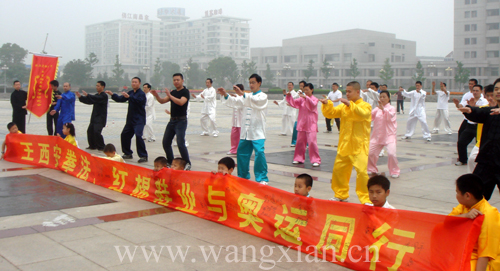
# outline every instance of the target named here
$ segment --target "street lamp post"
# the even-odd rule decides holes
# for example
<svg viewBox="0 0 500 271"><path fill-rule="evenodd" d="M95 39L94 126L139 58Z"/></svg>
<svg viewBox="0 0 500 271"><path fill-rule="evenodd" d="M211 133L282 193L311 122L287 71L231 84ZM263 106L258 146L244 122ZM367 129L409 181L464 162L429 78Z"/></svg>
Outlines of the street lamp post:
<svg viewBox="0 0 500 271"><path fill-rule="evenodd" d="M183 68L185 75L185 83L187 88L187 84L188 78L187 73L190 69L190 67L187 63Z"/></svg>
<svg viewBox="0 0 500 271"><path fill-rule="evenodd" d="M450 79L451 75L451 71L454 70L450 67L449 67L444 70L447 72L448 72L448 85L450 88L451 90L451 77Z"/></svg>
<svg viewBox="0 0 500 271"><path fill-rule="evenodd" d="M1 68L4 74L4 93L6 93L6 84L7 86L6 81L6 73L9 68L8 69L7 65L5 65Z"/></svg>
<svg viewBox="0 0 500 271"><path fill-rule="evenodd" d="M147 81L148 78L148 75L150 68L149 66L144 66L143 69L145 72L146 76L145 80L147 83L148 79Z"/></svg>
<svg viewBox="0 0 500 271"><path fill-rule="evenodd" d="M326 66L329 70L332 70L336 67L331 64L329 64ZM329 85L328 82L325 82L325 86Z"/></svg>
<svg viewBox="0 0 500 271"><path fill-rule="evenodd" d="M283 75L286 79L286 73L288 72L285 72L291 69L291 66L289 64L285 64L283 67L283 72L284 70Z"/></svg>
<svg viewBox="0 0 500 271"><path fill-rule="evenodd" d="M436 65L432 62L428 65L426 66L430 69L429 70L433 68L436 68ZM435 78L437 77L433 75L435 74L433 72L432 75L430 74L428 75L433 77ZM432 79L431 80L432 82Z"/></svg>

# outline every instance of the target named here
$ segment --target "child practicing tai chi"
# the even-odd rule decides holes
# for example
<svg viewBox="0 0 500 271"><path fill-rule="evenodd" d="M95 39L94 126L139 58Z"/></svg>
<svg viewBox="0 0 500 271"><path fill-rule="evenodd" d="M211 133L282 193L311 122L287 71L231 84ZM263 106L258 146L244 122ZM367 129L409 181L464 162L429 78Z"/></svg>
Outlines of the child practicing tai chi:
<svg viewBox="0 0 500 271"><path fill-rule="evenodd" d="M116 149L114 145L112 144L107 144L104 148L103 152L106 156L105 159L107 159L119 162L125 163L125 162L121 156L116 153Z"/></svg>
<svg viewBox="0 0 500 271"><path fill-rule="evenodd" d="M162 156L158 157L154 160L154 171L159 171L164 168L167 168L168 166L168 161L166 157Z"/></svg>
<svg viewBox="0 0 500 271"><path fill-rule="evenodd" d="M367 188L368 188L370 201L372 202L373 206L391 209L396 209L388 203L387 198L390 193L390 181L386 177L381 175L371 177L368 181ZM371 205L370 203L365 205Z"/></svg>
<svg viewBox="0 0 500 271"><path fill-rule="evenodd" d="M310 194L309 194L311 190L313 185L313 181L312 177L308 174L300 174L300 175L296 177L295 182L294 189L294 193L297 195L305 196L306 197L310 197Z"/></svg>
<svg viewBox="0 0 500 271"><path fill-rule="evenodd" d="M494 270L500 270L500 233L498 229L500 224L500 214L496 208L491 206L483 196L483 182L479 176L472 174L466 174L459 177L456 181L456 197L459 205L453 209L449 215L454 216L465 217L470 219L474 219L480 215L484 215L484 219L481 227L481 231L478 239L473 249L471 257L471 270L477 271Z"/></svg>
<svg viewBox="0 0 500 271"><path fill-rule="evenodd" d="M229 157L225 157L221 159L220 159L218 163L218 169L217 171L213 171L214 174L221 173L224 175L232 175L232 173L234 170L235 166L235 162L233 158Z"/></svg>
<svg viewBox="0 0 500 271"><path fill-rule="evenodd" d="M17 125L13 122L11 122L7 124L7 127L9 131L9 134L22 134L22 132L18 130L18 129ZM5 141L4 141L1 148L1 155L0 160L2 160L5 152L6 146Z"/></svg>
<svg viewBox="0 0 500 271"><path fill-rule="evenodd" d="M304 87L304 94L299 94L299 98L294 99L290 92L286 93L286 101L293 107L299 109L297 124L297 132L298 130L296 145L292 164L304 163L305 159L306 146L309 145L309 157L313 167L317 167L321 165L321 160L317 143L317 136L318 128L317 124L318 118L318 112L317 105L319 100L313 95L314 91L314 85L308 82Z"/></svg>
<svg viewBox="0 0 500 271"><path fill-rule="evenodd" d="M65 136L64 140L73 145L77 147L78 147L78 144L75 137L76 135L76 133L74 125L71 123L65 123L63 126L62 131Z"/></svg>
<svg viewBox="0 0 500 271"><path fill-rule="evenodd" d="M379 158L379 154L385 145L387 149L388 155L388 167L392 178L399 178L400 171L396 155L396 141L397 123L396 110L390 103L390 95L388 91L382 91L379 98L378 105L371 113L373 122L372 134L371 134L369 155L368 160L368 174L378 174L377 162Z"/></svg>

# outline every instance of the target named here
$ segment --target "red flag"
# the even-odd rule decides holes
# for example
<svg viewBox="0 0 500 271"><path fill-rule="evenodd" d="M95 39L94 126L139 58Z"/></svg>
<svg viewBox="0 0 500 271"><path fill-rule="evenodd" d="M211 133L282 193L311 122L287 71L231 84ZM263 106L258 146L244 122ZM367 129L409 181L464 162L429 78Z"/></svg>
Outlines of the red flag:
<svg viewBox="0 0 500 271"><path fill-rule="evenodd" d="M52 99L52 89L49 83L56 78L56 74L58 67L58 57L43 55L33 55L33 58L28 91L27 106L27 110L31 112L38 117L40 117L46 113L50 107Z"/></svg>

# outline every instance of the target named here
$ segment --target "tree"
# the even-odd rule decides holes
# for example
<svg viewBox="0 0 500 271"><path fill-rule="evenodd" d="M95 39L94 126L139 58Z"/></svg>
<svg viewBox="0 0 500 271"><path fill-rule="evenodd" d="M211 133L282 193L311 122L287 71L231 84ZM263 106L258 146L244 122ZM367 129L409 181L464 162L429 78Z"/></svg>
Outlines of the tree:
<svg viewBox="0 0 500 271"><path fill-rule="evenodd" d="M463 63L459 61L456 61L457 65L455 76L455 82L459 84L459 90L462 91L463 85L468 82L469 77L470 73L470 70L466 69L463 68Z"/></svg>
<svg viewBox="0 0 500 271"><path fill-rule="evenodd" d="M159 56L156 60L154 67L154 72L152 77L151 78L151 83L154 88L158 88L162 83L163 79L161 74L162 68L161 62Z"/></svg>
<svg viewBox="0 0 500 271"><path fill-rule="evenodd" d="M90 68L90 67L84 60L80 59L76 59L69 61L65 66L63 72L63 77L64 81L67 81L74 85L83 86L84 86L88 83L89 77L88 79Z"/></svg>
<svg viewBox="0 0 500 271"><path fill-rule="evenodd" d="M89 70L87 75L86 76L89 80L90 81L91 77L92 79L93 69L94 69L93 66L95 66L99 61L95 53L91 52L87 58L85 58L85 61L88 66L89 66ZM87 84L90 85L89 83Z"/></svg>
<svg viewBox="0 0 500 271"><path fill-rule="evenodd" d="M323 66L321 68L321 72L323 73L325 80L326 81L327 81L331 74L331 68L329 68L330 64L330 63L326 61L326 58L323 62Z"/></svg>
<svg viewBox="0 0 500 271"><path fill-rule="evenodd" d="M29 76L29 69L27 69L24 63L28 50L25 49L16 44L8 43L4 43L0 49L0 67L5 65L9 68L6 72L6 76L10 81L14 79L20 80L26 82Z"/></svg>
<svg viewBox="0 0 500 271"><path fill-rule="evenodd" d="M414 76L412 76L412 79L415 81L421 81L423 86L423 84L426 78L424 76L424 70L420 61L418 61L416 65L416 72Z"/></svg>
<svg viewBox="0 0 500 271"><path fill-rule="evenodd" d="M350 66L350 70L349 70L351 78L352 77L354 81L356 77L360 75L360 72L357 66L358 64L356 58L354 58Z"/></svg>
<svg viewBox="0 0 500 271"><path fill-rule="evenodd" d="M122 66L119 60L119 56L117 54L114 66L115 67L112 71L113 75L112 76L112 85L118 86L122 85L123 79L124 71L122 68Z"/></svg>
<svg viewBox="0 0 500 271"><path fill-rule="evenodd" d="M181 69L179 65L175 63L168 61L161 63L162 67L161 74L163 79L164 85L165 86L170 88L173 84L172 76L176 73L180 73Z"/></svg>
<svg viewBox="0 0 500 271"><path fill-rule="evenodd" d="M230 57L225 56L223 57L219 57L212 60L208 63L208 67L206 71L208 77L213 78L215 84L219 86L224 86L226 82L225 79L233 75L233 71L237 70L237 65L234 60Z"/></svg>
<svg viewBox="0 0 500 271"><path fill-rule="evenodd" d="M189 86L192 88L200 87L204 87L205 85L205 79L206 81L205 72L200 67L198 63L192 61L191 57L187 62L189 69L185 72L187 77Z"/></svg>
<svg viewBox="0 0 500 271"><path fill-rule="evenodd" d="M387 57L381 70L379 76L382 80L383 80L384 84L388 84L388 82L392 79L394 75L394 71L393 71L388 58Z"/></svg>
<svg viewBox="0 0 500 271"><path fill-rule="evenodd" d="M267 63L266 66L266 71L264 73L265 83L263 85L267 87L273 87L273 82L275 78L274 77L274 73L271 69L269 63Z"/></svg>
<svg viewBox="0 0 500 271"><path fill-rule="evenodd" d="M241 65L242 69L241 70L241 76L243 80L243 84L248 86L248 79L250 76L251 75L257 72L257 69L256 62L252 61L249 63L246 62L246 60L244 60Z"/></svg>
<svg viewBox="0 0 500 271"><path fill-rule="evenodd" d="M310 77L313 75L314 75L314 68L313 66L314 62L311 58L311 61L310 59L306 70L303 70L303 71L305 77L305 81L308 82Z"/></svg>

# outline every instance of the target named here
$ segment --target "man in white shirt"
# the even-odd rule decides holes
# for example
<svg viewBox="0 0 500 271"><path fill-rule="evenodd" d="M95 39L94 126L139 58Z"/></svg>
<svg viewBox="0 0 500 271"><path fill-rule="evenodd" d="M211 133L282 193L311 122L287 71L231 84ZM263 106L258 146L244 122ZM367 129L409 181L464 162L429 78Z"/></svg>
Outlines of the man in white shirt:
<svg viewBox="0 0 500 271"><path fill-rule="evenodd" d="M216 90L212 86L213 80L210 78L206 78L206 86L207 88L202 91L199 95L192 94L192 97L199 101L203 100L204 104L201 111L202 116L200 120L202 131L201 136L208 136L211 130L213 136L217 138L219 131L218 133L216 122Z"/></svg>
<svg viewBox="0 0 500 271"><path fill-rule="evenodd" d="M298 134L297 129L297 120L298 114L297 109L294 109L296 114L295 115L295 119L292 137L291 143L290 147L294 147L296 146L297 134ZM292 90L294 91L291 92L292 98L293 96L295 100L298 96L299 98L299 93L304 93L303 91L306 84L306 82L302 80L302 81L299 82L299 91Z"/></svg>
<svg viewBox="0 0 500 271"><path fill-rule="evenodd" d="M451 125L449 119L448 102L450 97L449 92L446 88L446 83L440 81L440 89L442 90L435 91L435 82L432 82L432 95L437 94L437 109L434 123L434 127L432 133L435 134L439 133L439 128L442 121L444 124L444 129L446 133L450 135L452 134Z"/></svg>
<svg viewBox="0 0 500 271"><path fill-rule="evenodd" d="M148 141L149 142L155 141L155 137L153 127L153 122L156 118L155 111L155 107L154 105L155 101L155 97L150 93L151 87L150 83L145 83L143 86L143 91L145 92L146 96L146 108L145 106L146 114L146 122L143 133L143 139Z"/></svg>
<svg viewBox="0 0 500 271"><path fill-rule="evenodd" d="M282 117L282 125L281 134L279 135L285 136L288 134L293 134L293 131L294 123L296 119L296 112L297 110L289 105L286 100L286 95L287 91L283 90L284 95L283 99L279 102L275 101L273 102L281 108L283 108ZM294 86L293 82L289 82L287 86L289 92L293 95L294 99L298 98L298 94L294 91Z"/></svg>
<svg viewBox="0 0 500 271"><path fill-rule="evenodd" d="M467 165L468 160L467 147L477 135L477 123L464 119L459 130L458 137L457 145L458 157L458 161L454 164L457 166ZM483 87L477 84L477 79L469 79L469 87L470 91L463 95L461 102L459 103L457 99L452 99L458 109L469 105L477 107L488 105L488 101L484 98L482 93ZM476 85L471 86L474 82Z"/></svg>
<svg viewBox="0 0 500 271"><path fill-rule="evenodd" d="M339 86L336 82L332 84L332 89L329 93L327 97L327 99L332 101L334 106L335 107L339 105L340 104L340 100L342 97L342 93L339 89L338 91ZM327 130L326 129L325 133L330 133L332 132L331 123L332 119L325 118ZM340 132L340 118L334 118L335 122L339 132Z"/></svg>
<svg viewBox="0 0 500 271"><path fill-rule="evenodd" d="M431 135L426 120L425 104L426 92L422 88L422 82L418 80L415 84L416 90L408 92L405 90L401 93L406 97L411 99L411 104L409 113L409 117L407 121L407 127L405 136L402 137L402 139L410 139L414 133L416 126L418 120L421 125L423 136L427 141L431 141Z"/></svg>
<svg viewBox="0 0 500 271"><path fill-rule="evenodd" d="M218 89L219 93L223 96L226 101L227 106L240 108L244 108L244 114L241 121L242 126L241 129L240 140L237 152L237 173L240 178L250 179L250 171L249 173L250 160L253 150L255 150L254 169L255 180L261 184L267 185L269 181L267 174L267 164L264 151L264 146L266 137L265 133L266 117L268 98L266 94L261 91L262 79L258 74L252 74L249 79L249 83L252 94L245 93L235 86L233 87L238 97L232 97L222 88Z"/></svg>

